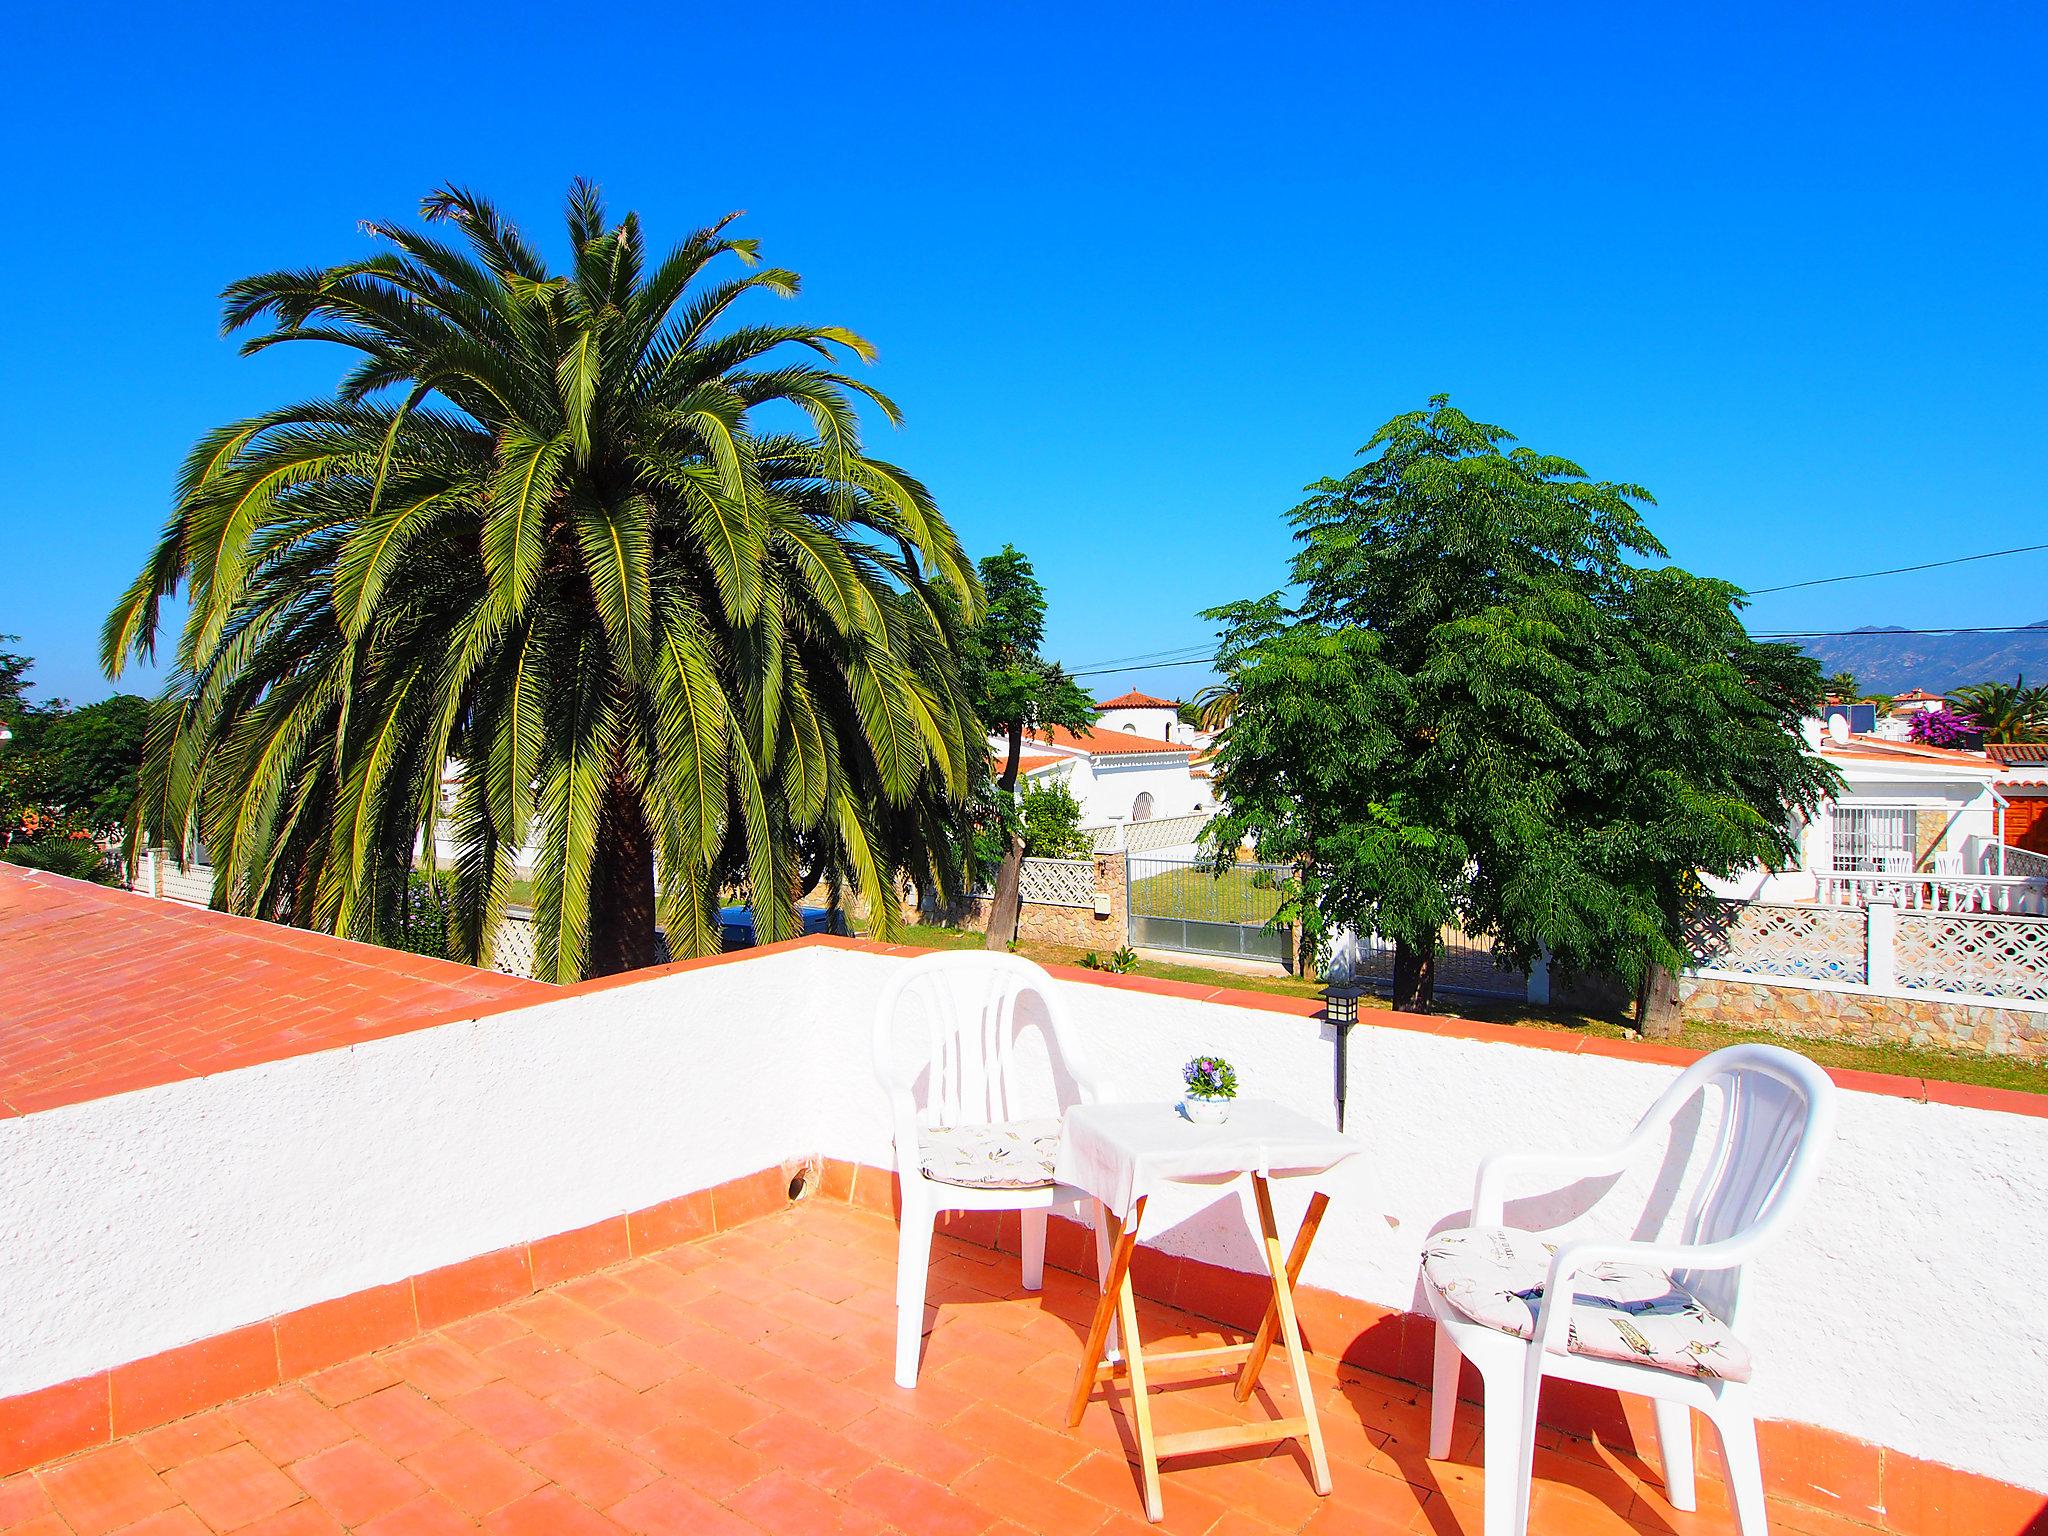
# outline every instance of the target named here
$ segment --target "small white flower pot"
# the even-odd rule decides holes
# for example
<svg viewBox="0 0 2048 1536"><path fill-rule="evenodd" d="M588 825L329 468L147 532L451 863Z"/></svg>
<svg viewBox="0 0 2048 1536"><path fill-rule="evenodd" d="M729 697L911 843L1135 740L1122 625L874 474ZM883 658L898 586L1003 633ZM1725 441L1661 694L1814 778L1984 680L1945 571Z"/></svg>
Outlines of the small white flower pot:
<svg viewBox="0 0 2048 1536"><path fill-rule="evenodd" d="M1182 1111L1191 1123L1212 1125L1225 1123L1229 1117L1230 1100L1219 1098L1206 1098L1189 1095L1182 1098L1181 1105Z"/></svg>

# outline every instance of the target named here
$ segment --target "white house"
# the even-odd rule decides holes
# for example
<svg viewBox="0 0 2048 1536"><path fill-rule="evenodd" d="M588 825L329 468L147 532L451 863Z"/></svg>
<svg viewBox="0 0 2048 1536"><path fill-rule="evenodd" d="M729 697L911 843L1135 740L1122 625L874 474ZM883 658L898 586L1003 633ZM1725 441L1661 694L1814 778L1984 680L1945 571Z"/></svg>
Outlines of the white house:
<svg viewBox="0 0 2048 1536"><path fill-rule="evenodd" d="M1198 775L1191 763L1198 750L1192 745L1099 724L1084 733L1057 726L1024 735L1020 774L1031 782L1063 782L1082 807L1082 824L1094 826L1181 816L1215 810L1215 800L1206 773ZM991 750L999 765L1009 749L1007 736L991 737Z"/></svg>
<svg viewBox="0 0 2048 1536"><path fill-rule="evenodd" d="M1985 752L1922 745L1809 721L1806 730L1807 747L1841 772L1844 790L1800 824L1798 867L1774 873L1756 869L1730 880L1707 879L1708 887L1723 897L1771 902L1814 902L1856 905L1877 894L1910 904L1997 910L2041 910L2043 898L2033 860L2011 851L2016 829L2009 824L2016 771Z"/></svg>
<svg viewBox="0 0 2048 1536"><path fill-rule="evenodd" d="M1142 737L1199 747L1209 744L1210 737L1179 719L1179 702L1160 698L1134 690L1115 698L1097 701L1096 707L1101 712L1094 728L1098 731L1117 731Z"/></svg>

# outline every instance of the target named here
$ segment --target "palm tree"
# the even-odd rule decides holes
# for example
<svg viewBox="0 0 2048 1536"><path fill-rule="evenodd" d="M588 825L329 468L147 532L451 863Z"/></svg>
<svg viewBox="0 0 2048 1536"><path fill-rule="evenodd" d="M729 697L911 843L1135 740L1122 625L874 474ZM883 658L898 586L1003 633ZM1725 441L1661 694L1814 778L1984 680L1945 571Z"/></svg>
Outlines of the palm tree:
<svg viewBox="0 0 2048 1536"><path fill-rule="evenodd" d="M1854 673L1845 669L1836 671L1824 677L1822 683L1827 696L1844 703L1860 702Z"/></svg>
<svg viewBox="0 0 2048 1536"><path fill-rule="evenodd" d="M1180 706L1176 715L1182 722L1198 730L1214 734L1226 728L1237 705L1237 694L1234 684L1219 682L1201 688L1191 701Z"/></svg>
<svg viewBox="0 0 2048 1536"><path fill-rule="evenodd" d="M2021 674L2012 685L1990 682L1956 689L1948 696L1952 708L1973 718L1987 743L2016 743L2048 740L2048 686L2027 687Z"/></svg>
<svg viewBox="0 0 2048 1536"><path fill-rule="evenodd" d="M110 674L155 649L161 599L185 583L191 606L152 729L132 832L202 836L214 855L216 906L365 939L390 932L422 829L433 846L444 765L464 765L448 824L458 845L456 951L485 964L507 893L513 849L538 836L534 902L539 974L564 980L652 963L658 919L677 954L715 949L720 891L745 894L764 940L794 931L796 896L818 883L863 893L874 924L892 930L903 873L952 891L963 873L961 804L982 739L956 681L954 637L981 602L974 572L923 485L861 447L856 399L897 418L886 398L832 366L841 354L870 359L869 344L842 328L734 322L733 305L754 291L792 296L799 279L780 268L714 276L724 258L755 266L755 242L729 235L730 215L650 263L636 215L610 223L594 186L578 181L568 195L569 270L557 275L486 200L452 187L426 198L422 216L462 237L378 222L379 254L324 270L278 271L235 283L224 295L227 331L264 324L244 353L292 342L332 342L360 354L333 394L220 427L193 449L159 545L105 624L102 658Z"/></svg>

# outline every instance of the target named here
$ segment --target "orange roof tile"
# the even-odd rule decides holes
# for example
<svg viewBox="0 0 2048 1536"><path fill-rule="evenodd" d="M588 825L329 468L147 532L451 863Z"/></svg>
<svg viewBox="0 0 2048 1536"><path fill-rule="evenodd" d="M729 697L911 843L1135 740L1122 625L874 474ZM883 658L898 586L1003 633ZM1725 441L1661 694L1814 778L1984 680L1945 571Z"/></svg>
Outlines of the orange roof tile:
<svg viewBox="0 0 2048 1536"><path fill-rule="evenodd" d="M1999 743L1987 744L1985 751L1992 760L2006 766L2021 764L2048 764L2048 742L2038 743Z"/></svg>
<svg viewBox="0 0 2048 1536"><path fill-rule="evenodd" d="M1193 749L1187 745L1119 730L1099 729L1078 733L1064 726L1053 726L1040 731L1026 733L1026 740L1085 752L1092 756L1149 753L1190 753Z"/></svg>
<svg viewBox="0 0 2048 1536"><path fill-rule="evenodd" d="M1104 710L1116 708L1154 708L1179 709L1178 701L1164 699L1134 690L1116 698L1097 701L1097 708Z"/></svg>
<svg viewBox="0 0 2048 1536"><path fill-rule="evenodd" d="M0 864L0 1115L20 1114L403 1032L462 1016L544 999L557 990L545 984Z"/></svg>
<svg viewBox="0 0 2048 1536"><path fill-rule="evenodd" d="M1855 734L1846 744L1823 738L1820 748L1822 754L1831 757L1908 762L1988 771L1995 766L1983 753L1920 743L1896 741L1868 734Z"/></svg>

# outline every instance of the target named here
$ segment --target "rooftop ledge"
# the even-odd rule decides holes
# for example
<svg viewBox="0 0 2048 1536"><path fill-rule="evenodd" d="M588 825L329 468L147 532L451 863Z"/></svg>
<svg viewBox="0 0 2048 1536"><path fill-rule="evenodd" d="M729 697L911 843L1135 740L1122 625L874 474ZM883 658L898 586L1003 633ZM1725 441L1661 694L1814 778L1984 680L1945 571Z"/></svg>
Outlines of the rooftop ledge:
<svg viewBox="0 0 2048 1536"><path fill-rule="evenodd" d="M890 1233L887 1119L868 1064L871 1010L902 949L820 937L569 988L550 988L0 870L0 1166L0 1317L0 1528L104 1532L186 1506L151 1530L330 1529L868 1529L1138 1529L1138 1503L1111 1415L1097 1406L1072 1437L1051 1405L1073 1376L1078 1278L1022 1294L998 1227L958 1227L941 1246L923 1385L907 1394L889 1384ZM2048 1408L2039 1391L2048 1121L2029 1095L1838 1073L1847 1088L1829 1171L1797 1229L1762 1261L1742 1329L1758 1355L1765 1466L1778 1529L2011 1532L2048 1527ZM1337 1492L1314 1502L1291 1461L1226 1460L1168 1471L1167 1527L1478 1530L1473 1456L1420 1457L1428 1324L1416 1316L1415 1255L1426 1233L1459 1220L1482 1152L1616 1138L1689 1054L1432 1018L1374 1015L1352 1037L1351 1125L1370 1153L1343 1173L1302 1291ZM1193 1049L1228 1055L1250 1091L1328 1117L1332 1050L1310 1003L1075 971L1071 1007L1101 1076L1124 1097L1170 1097ZM1698 1518L1670 1512L1615 1400L1565 1392L1544 1410L1560 1437L1539 1461L1538 1531L1733 1529L1710 1483ZM1233 1212L1193 1197L1155 1222L1137 1274L1163 1333L1243 1328L1258 1260ZM1530 1214L1577 1213L1586 1191L1540 1196ZM1193 1392L1178 1413L1229 1411L1229 1394ZM1053 1258L1084 1269L1078 1233L1060 1232ZM14 1055L24 1033L52 1049Z"/></svg>

